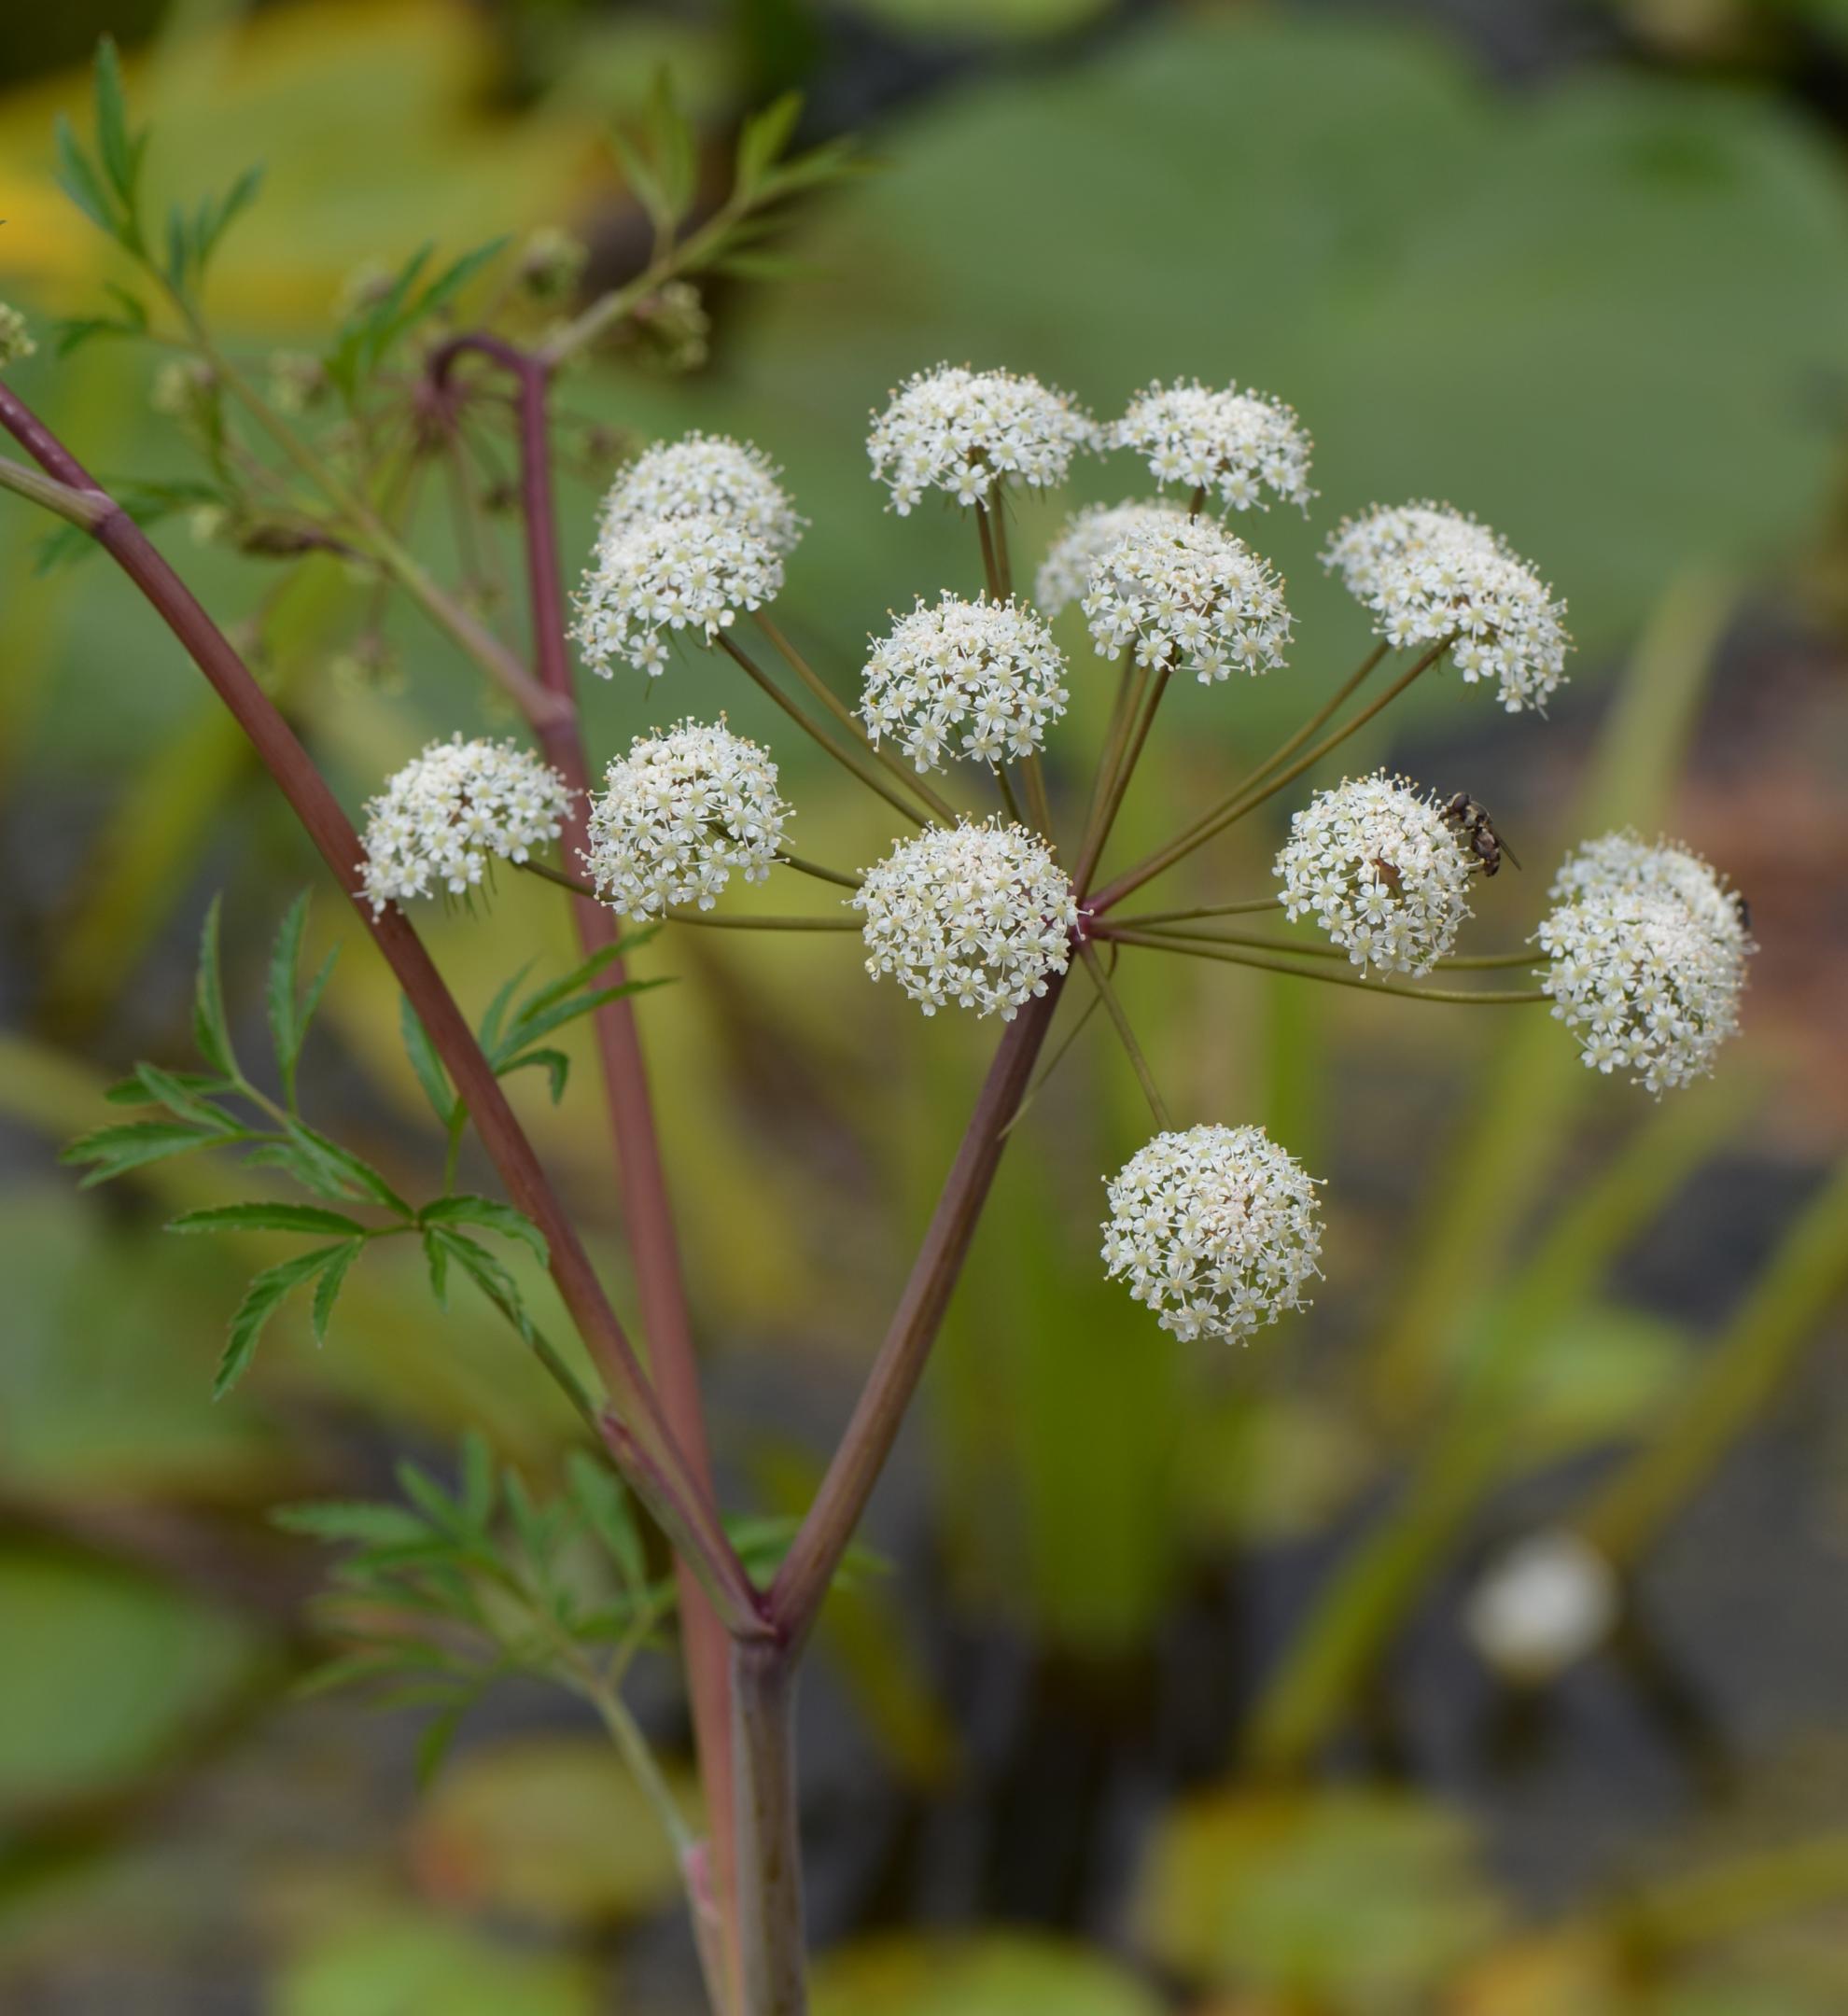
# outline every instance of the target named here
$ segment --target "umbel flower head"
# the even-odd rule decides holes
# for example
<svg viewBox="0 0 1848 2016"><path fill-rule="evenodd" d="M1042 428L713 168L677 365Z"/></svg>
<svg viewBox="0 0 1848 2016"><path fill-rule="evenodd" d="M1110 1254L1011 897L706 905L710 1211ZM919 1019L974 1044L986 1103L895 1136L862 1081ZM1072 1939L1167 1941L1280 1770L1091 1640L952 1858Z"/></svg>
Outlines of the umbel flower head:
<svg viewBox="0 0 1848 2016"><path fill-rule="evenodd" d="M1434 801L1401 779L1378 773L1319 793L1292 819L1290 837L1276 859L1275 873L1283 883L1284 909L1292 922L1308 913L1358 968L1423 975L1451 949L1463 920L1471 914L1464 896L1472 873L1472 859L1457 833L1446 823Z"/></svg>
<svg viewBox="0 0 1848 2016"><path fill-rule="evenodd" d="M1115 655L1133 644L1139 663L1161 668L1192 671L1202 683L1226 679L1237 669L1254 675L1281 665L1292 624L1280 578L1266 563L1214 520L1179 518L1145 524L1108 548L1096 559L1082 605L1099 655Z"/></svg>
<svg viewBox="0 0 1848 2016"><path fill-rule="evenodd" d="M1698 921L1741 959L1756 949L1745 928L1738 894L1701 855L1664 840L1650 845L1627 829L1584 843L1561 865L1550 892L1556 902L1582 901L1591 895L1618 889L1678 896Z"/></svg>
<svg viewBox="0 0 1848 2016"><path fill-rule="evenodd" d="M1540 977L1556 1016L1575 1033L1586 1064L1607 1073L1621 1067L1655 1094L1710 1072L1717 1046L1736 1030L1747 956L1754 948L1732 898L1707 865L1680 848L1645 847L1627 833L1593 842L1564 864L1551 891L1557 906L1538 929L1536 939L1548 963Z"/></svg>
<svg viewBox="0 0 1848 2016"><path fill-rule="evenodd" d="M1064 657L1043 622L1024 606L946 595L897 620L888 637L875 642L865 668L861 714L875 747L885 734L893 735L919 773L943 767L947 757L959 757L991 765L1031 754L1043 746L1047 724L1065 711Z"/></svg>
<svg viewBox="0 0 1848 2016"><path fill-rule="evenodd" d="M1102 1253L1110 1278L1126 1278L1133 1298L1157 1313L1161 1326L1186 1341L1208 1336L1237 1342L1302 1302L1304 1284L1319 1271L1320 1230L1314 1180L1260 1127L1211 1125L1156 1135L1108 1183L1109 1211Z"/></svg>
<svg viewBox="0 0 1848 2016"><path fill-rule="evenodd" d="M34 356L36 347L24 315L9 304L0 301L0 369Z"/></svg>
<svg viewBox="0 0 1848 2016"><path fill-rule="evenodd" d="M1129 534L1186 520L1185 509L1176 504L1154 500L1087 507L1071 517L1046 554L1036 578L1034 600L1049 620L1085 595L1092 567L1106 552Z"/></svg>
<svg viewBox="0 0 1848 2016"><path fill-rule="evenodd" d="M443 892L462 895L481 884L491 859L525 862L533 849L558 836L573 795L563 778L534 754L511 741L465 740L458 735L429 743L419 756L388 779L385 791L370 802L360 874L376 916L390 903Z"/></svg>
<svg viewBox="0 0 1848 2016"><path fill-rule="evenodd" d="M664 734L636 738L628 755L609 763L604 792L593 800L584 861L599 897L623 916L645 919L668 907L692 903L709 910L735 870L749 883L764 881L777 857L790 809L778 793L778 767L760 747L723 727L687 720Z"/></svg>
<svg viewBox="0 0 1848 2016"><path fill-rule="evenodd" d="M1027 1001L1046 991L1048 974L1066 970L1077 911L1070 883L1041 839L1022 827L990 822L931 828L896 845L891 854L866 873L861 889L847 901L863 912L867 972L875 979L889 973L929 1015L948 1003L1010 1020Z"/></svg>
<svg viewBox="0 0 1848 2016"><path fill-rule="evenodd" d="M653 521L708 515L732 522L783 557L798 544L804 525L779 480L780 472L756 446L732 439L695 432L677 441L653 443L617 476L604 500L600 522L605 534L626 532Z"/></svg>
<svg viewBox="0 0 1848 2016"><path fill-rule="evenodd" d="M1139 454L1158 483L1214 492L1229 509L1269 508L1266 491L1306 511L1314 494L1308 481L1312 445L1293 408L1267 395L1233 386L1216 391L1195 380L1166 386L1157 381L1132 400L1126 413L1107 429L1107 445Z"/></svg>
<svg viewBox="0 0 1848 2016"><path fill-rule="evenodd" d="M875 420L867 442L875 478L890 487L892 508L905 515L929 488L944 491L963 506L981 504L997 478L1013 478L1037 488L1064 483L1074 453L1097 445L1097 425L1072 399L1030 377L1000 371L981 372L945 365L908 379Z"/></svg>
<svg viewBox="0 0 1848 2016"><path fill-rule="evenodd" d="M783 584L782 558L773 547L736 519L703 512L609 526L599 537L594 559L582 581L572 634L593 671L609 678L618 659L657 677L665 667L671 634L691 629L708 641L734 623L739 610L751 610L772 600Z"/></svg>
<svg viewBox="0 0 1848 2016"><path fill-rule="evenodd" d="M1506 710L1540 709L1563 679L1563 661L1572 640L1563 624L1564 606L1492 530L1447 508L1422 502L1398 507L1377 507L1360 517L1344 521L1323 555L1323 566L1337 571L1349 592L1373 612L1375 632L1396 650L1457 637L1450 656L1467 683L1494 679Z"/></svg>

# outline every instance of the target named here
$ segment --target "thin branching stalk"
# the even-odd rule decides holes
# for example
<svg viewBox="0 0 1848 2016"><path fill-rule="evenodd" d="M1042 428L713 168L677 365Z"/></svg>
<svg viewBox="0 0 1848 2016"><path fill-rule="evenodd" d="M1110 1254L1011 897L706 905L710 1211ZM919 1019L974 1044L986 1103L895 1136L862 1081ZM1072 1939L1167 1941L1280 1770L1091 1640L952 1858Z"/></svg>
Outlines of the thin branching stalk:
<svg viewBox="0 0 1848 2016"><path fill-rule="evenodd" d="M931 823L931 818L897 791L858 749L845 749L825 734L737 644L724 630L717 632L714 640L787 716L838 763L913 824L922 828Z"/></svg>
<svg viewBox="0 0 1848 2016"><path fill-rule="evenodd" d="M1281 894L1235 903L1155 913L1142 913L1113 917L1113 926L1122 929L1151 929L1157 926L1200 919L1259 914L1282 908L1285 899Z"/></svg>
<svg viewBox="0 0 1848 2016"><path fill-rule="evenodd" d="M1381 695L1281 770L1190 828L1187 833L1117 878L1096 898L1095 909L1100 914L1237 821L1240 820L1315 764L1385 708L1449 650L1454 639L1447 637L1430 648Z"/></svg>
<svg viewBox="0 0 1848 2016"><path fill-rule="evenodd" d="M859 889L862 885L863 878L858 874L833 869L797 856L785 849L780 849L776 857L778 862L806 875L841 888Z"/></svg>
<svg viewBox="0 0 1848 2016"><path fill-rule="evenodd" d="M875 743L861 720L818 673L764 610L755 612L755 623L806 688L845 727L849 735L908 791L917 794L943 822L954 825L959 818L954 807L882 739Z"/></svg>
<svg viewBox="0 0 1848 2016"><path fill-rule="evenodd" d="M1093 927L1096 936L1122 944L1225 962L1393 997L1458 1004L1503 1006L1541 1002L1551 999L1543 989L1467 991L1403 986L1381 979L1372 979L1219 945L1148 932L1135 932L1100 923Z"/></svg>
<svg viewBox="0 0 1848 2016"><path fill-rule="evenodd" d="M860 919L777 916L718 917L694 910L669 909L660 913L661 921L729 929L781 931L861 931ZM595 899L595 888L542 861L532 860L514 864L522 871L587 898ZM825 878L856 888L858 884L830 875Z"/></svg>
<svg viewBox="0 0 1848 2016"><path fill-rule="evenodd" d="M1080 939L1079 951L1087 974L1116 1031L1158 1127L1165 1132L1172 1129L1171 1118L1143 1051L1094 945L1087 939Z"/></svg>

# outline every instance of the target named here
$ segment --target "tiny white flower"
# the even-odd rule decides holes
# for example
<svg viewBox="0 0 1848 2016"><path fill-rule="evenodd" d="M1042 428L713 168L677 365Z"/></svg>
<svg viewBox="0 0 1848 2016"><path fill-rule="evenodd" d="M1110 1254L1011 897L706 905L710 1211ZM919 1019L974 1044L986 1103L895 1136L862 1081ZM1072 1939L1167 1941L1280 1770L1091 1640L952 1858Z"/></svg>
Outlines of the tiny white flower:
<svg viewBox="0 0 1848 2016"><path fill-rule="evenodd" d="M1110 1206L1102 1253L1109 1277L1126 1279L1133 1298L1156 1312L1161 1326L1184 1340L1207 1337L1242 1342L1256 1327L1302 1304L1304 1285L1319 1271L1320 1230L1315 1181L1260 1127L1210 1125L1159 1134L1139 1150L1107 1185Z"/></svg>
<svg viewBox="0 0 1848 2016"><path fill-rule="evenodd" d="M1178 517L1147 521L1103 550L1094 561L1082 606L1099 655L1113 656L1133 648L1139 664L1190 671L1203 683L1226 679L1237 666L1253 675L1282 665L1292 625L1280 578L1262 559L1214 520Z"/></svg>
<svg viewBox="0 0 1848 2016"><path fill-rule="evenodd" d="M660 735L636 738L628 755L609 763L605 791L592 802L584 862L600 899L623 915L641 919L686 903L709 910L735 869L749 884L764 881L777 855L790 809L778 793L778 767L760 747L723 727L688 720Z"/></svg>
<svg viewBox="0 0 1848 2016"><path fill-rule="evenodd" d="M704 515L728 520L783 558L798 544L805 522L796 512L780 481L780 470L755 446L733 439L696 432L677 441L653 443L618 474L604 500L599 523L605 535L620 534L654 521Z"/></svg>
<svg viewBox="0 0 1848 2016"><path fill-rule="evenodd" d="M1430 797L1402 780L1378 773L1321 792L1293 817L1289 840L1276 858L1275 872L1283 884L1284 911L1292 921L1309 914L1355 966L1422 975L1451 950L1461 923L1471 914L1464 896L1473 872L1473 857Z"/></svg>
<svg viewBox="0 0 1848 2016"><path fill-rule="evenodd" d="M1511 1679L1531 1684L1547 1681L1596 1650L1616 1625L1621 1600L1617 1579L1610 1561L1581 1536L1567 1529L1528 1535L1493 1562L1469 1595L1463 1612L1464 1629L1482 1659Z"/></svg>
<svg viewBox="0 0 1848 2016"><path fill-rule="evenodd" d="M1097 425L1067 395L1048 388L1032 377L999 371L980 372L946 365L916 375L896 391L868 435L868 449L875 478L890 488L892 508L905 515L930 488L945 492L964 506L982 504L997 478L1014 479L1038 489L1064 483L1074 453L1098 445Z"/></svg>
<svg viewBox="0 0 1848 2016"><path fill-rule="evenodd" d="M1621 1069L1655 1094L1709 1073L1718 1046L1736 1030L1747 958L1757 948L1746 931L1735 895L1701 859L1677 847L1647 846L1625 833L1585 845L1562 866L1552 889L1555 906L1535 935L1547 964L1538 978L1554 1003L1553 1014L1576 1034L1587 1067L1609 1073Z"/></svg>
<svg viewBox="0 0 1848 2016"><path fill-rule="evenodd" d="M1157 500L1142 502L1125 501L1117 506L1089 506L1071 516L1047 553L1036 578L1034 600L1049 620L1085 595L1091 568L1103 553L1131 533L1185 519L1183 507Z"/></svg>
<svg viewBox="0 0 1848 2016"><path fill-rule="evenodd" d="M783 584L782 558L777 549L737 519L708 512L607 525L579 594L572 634L592 670L609 678L618 659L656 677L665 669L667 639L676 632L692 631L709 642L743 610L754 609L772 600Z"/></svg>
<svg viewBox="0 0 1848 2016"><path fill-rule="evenodd" d="M1043 744L1047 725L1065 710L1064 657L1043 622L1024 606L946 595L897 620L887 637L875 641L865 668L861 714L874 745L891 734L919 773L941 767L949 756L995 765L1037 751Z"/></svg>
<svg viewBox="0 0 1848 2016"><path fill-rule="evenodd" d="M927 1015L949 1003L1011 1020L1024 1002L1045 992L1049 974L1066 970L1077 911L1071 886L1042 839L1020 827L990 822L926 829L866 872L861 889L847 902L863 912L867 971L875 980L889 973Z"/></svg>
<svg viewBox="0 0 1848 2016"><path fill-rule="evenodd" d="M1224 505L1231 509L1268 508L1264 489L1306 511L1314 494L1308 480L1313 445L1294 411L1281 401L1253 390L1212 389L1195 380L1166 385L1157 381L1133 399L1125 414L1107 429L1107 445L1138 453L1159 483L1217 491Z"/></svg>
<svg viewBox="0 0 1848 2016"><path fill-rule="evenodd" d="M459 734L427 745L421 755L388 779L385 791L368 803L363 861L357 866L376 916L389 903L439 893L463 894L482 883L490 858L524 863L535 847L559 835L573 795L562 777L534 754L511 741L463 740Z"/></svg>
<svg viewBox="0 0 1848 2016"><path fill-rule="evenodd" d="M1398 650L1456 637L1450 655L1466 683L1494 679L1506 710L1540 709L1564 679L1563 663L1572 640L1564 626L1564 605L1499 536L1475 520L1427 501L1400 507L1378 507L1341 525L1322 556L1324 567L1339 572L1348 592L1374 613L1376 633Z"/></svg>

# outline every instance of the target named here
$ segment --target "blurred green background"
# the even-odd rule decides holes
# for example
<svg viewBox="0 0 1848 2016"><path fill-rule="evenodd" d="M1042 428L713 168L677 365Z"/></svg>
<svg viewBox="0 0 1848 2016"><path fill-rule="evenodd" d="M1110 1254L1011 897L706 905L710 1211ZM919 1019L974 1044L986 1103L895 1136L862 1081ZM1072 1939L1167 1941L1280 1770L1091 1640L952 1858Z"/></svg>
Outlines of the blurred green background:
<svg viewBox="0 0 1848 2016"><path fill-rule="evenodd" d="M833 2016L1810 2016L1848 2007L1848 8L1682 0L1388 7L1111 5L1109 0L740 0L709 6L77 4L10 21L0 49L0 295L36 316L81 312L113 269L50 182L50 129L103 28L122 39L161 184L220 187L253 159L269 168L257 220L229 243L214 308L224 334L256 359L313 340L347 275L434 237L443 251L553 222L580 232L595 281L633 272L646 249L601 135L665 62L720 161L739 113L791 83L807 92L806 133L857 131L880 172L815 204L794 232L807 270L775 287L718 284L704 368L671 381L614 355L572 376L574 417L649 436L699 425L761 442L812 521L778 615L841 688L869 632L917 594L979 581L974 540L952 513L898 520L865 479L867 411L903 374L944 358L1035 371L1109 414L1148 377L1193 372L1277 391L1317 442L1308 525L1273 511L1252 529L1286 573L1300 641L1287 672L1173 696L1123 859L1158 843L1328 692L1365 648L1313 555L1347 511L1431 494L1484 516L1567 598L1580 642L1550 721L1503 718L1477 692L1428 681L1352 759L1489 803L1527 866L1483 889L1476 944L1516 945L1538 916L1552 864L1575 835L1665 828L1744 886L1764 951L1720 1079L1660 1105L1579 1068L1546 1018L1412 1008L1213 967L1126 967L1122 988L1178 1109L1262 1120L1328 1179L1327 1278L1314 1309L1243 1351L1179 1348L1103 1281L1099 1180L1147 1131L1133 1080L1094 1029L1018 1134L872 1534L894 1571L834 1604L804 1701L812 1915ZM23 507L0 507L0 2002L21 2010L668 2013L693 2006L672 1869L589 1721L537 1689L496 1695L467 1725L448 1771L421 1793L412 1767L418 1718L290 1690L323 1651L303 1610L325 1563L267 1524L276 1501L386 1489L393 1455L450 1459L470 1422L542 1479L571 1423L483 1312L437 1323L416 1270L357 1274L325 1351L280 1333L221 1407L209 1374L250 1265L273 1256L175 1241L164 1214L233 1195L228 1171L162 1164L119 1194L77 1194L57 1145L98 1121L101 1089L133 1057L187 1062L192 943L222 889L232 1015L259 1029L269 934L315 864L183 658L101 565L43 572ZM741 1507L799 1509L857 1387L992 1039L868 987L851 941L671 935L644 956L672 976L643 1006L729 1496ZM162 533L219 615L259 638L272 685L356 807L435 732L507 725L473 677L402 609L386 632L402 689L341 663L369 621L367 592L322 562L281 576ZM1622 1571L1619 1629L1545 1687L1508 1685L1472 1650L1463 1619L1484 1565L1519 1535L1571 1525ZM309 1110L410 1183L435 1156L379 962L349 947L307 1073ZM775 744L799 808L795 843L824 860L864 861L889 832L717 659L590 696L593 746L721 707ZM182 476L187 452L149 408L155 358L99 344L61 365L48 345L16 374L104 478ZM568 959L549 893L503 889L489 924L435 918L432 941L477 1006L521 959ZM621 1289L623 1259L588 1057L559 1110L523 1102ZM1062 618L1075 704L1050 756L1056 791L1082 789L1110 699L1075 614ZM1161 886L1175 904L1263 889L1276 831L1243 826ZM1074 502L1140 494L1127 462L1092 463L1068 496L1021 508L1023 569ZM684 1740L671 1673L646 1675L641 1705L670 1750ZM589 480L563 497L573 553L587 548ZM357 936L324 893L312 935Z"/></svg>

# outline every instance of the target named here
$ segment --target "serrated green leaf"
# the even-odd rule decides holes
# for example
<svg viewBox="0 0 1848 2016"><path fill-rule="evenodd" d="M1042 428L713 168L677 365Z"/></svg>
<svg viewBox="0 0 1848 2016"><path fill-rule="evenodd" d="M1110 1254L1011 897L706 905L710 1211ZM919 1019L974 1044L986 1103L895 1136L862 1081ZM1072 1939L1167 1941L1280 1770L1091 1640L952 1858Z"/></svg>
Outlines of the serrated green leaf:
<svg viewBox="0 0 1848 2016"><path fill-rule="evenodd" d="M647 116L658 176L670 224L679 220L691 207L697 188L697 154L695 134L678 104L671 71L664 64L655 75Z"/></svg>
<svg viewBox="0 0 1848 2016"><path fill-rule="evenodd" d="M435 1527L454 1540L468 1542L477 1537L476 1529L463 1505L417 1465L405 1459L396 1464L394 1474L401 1491Z"/></svg>
<svg viewBox="0 0 1848 2016"><path fill-rule="evenodd" d="M665 237L672 231L676 218L655 163L645 151L639 142L617 126L610 129L609 138L630 192L639 201L659 236Z"/></svg>
<svg viewBox="0 0 1848 2016"><path fill-rule="evenodd" d="M554 1105L560 1104L568 1082L570 1060L565 1053L553 1048L545 1047L525 1052L496 1066L497 1075L504 1077L523 1069L542 1068L548 1072L550 1097Z"/></svg>
<svg viewBox="0 0 1848 2016"><path fill-rule="evenodd" d="M103 166L126 215L133 215L135 204L140 152L129 127L119 57L113 38L105 34L100 38L94 62L93 83L97 142Z"/></svg>
<svg viewBox="0 0 1848 2016"><path fill-rule="evenodd" d="M521 966L515 973L496 993L483 1015L479 1029L479 1041L483 1051L491 1059L501 1045L503 1019L518 987L532 967L530 960Z"/></svg>
<svg viewBox="0 0 1848 2016"><path fill-rule="evenodd" d="M408 1221L416 1217L411 1206L389 1185L380 1172L361 1157L296 1116L289 1116L286 1124L289 1139L305 1154L318 1160L329 1172L349 1186L349 1194L366 1195Z"/></svg>
<svg viewBox="0 0 1848 2016"><path fill-rule="evenodd" d="M182 1233L211 1232L240 1229L314 1233L360 1240L366 1236L366 1227L345 1214L315 1207L262 1201L189 1211L170 1221L166 1230Z"/></svg>
<svg viewBox="0 0 1848 2016"><path fill-rule="evenodd" d="M254 203L260 189L264 173L262 164L254 164L243 172L206 219L202 219L203 227L200 234L199 258L202 271L216 251L231 224Z"/></svg>
<svg viewBox="0 0 1848 2016"><path fill-rule="evenodd" d="M447 1311L447 1275L449 1256L448 1250L442 1239L434 1232L427 1230L423 1233L422 1243L426 1257L430 1287L440 1309Z"/></svg>
<svg viewBox="0 0 1848 2016"><path fill-rule="evenodd" d="M79 142L66 116L58 114L53 130L59 163L56 179L63 192L98 228L113 238L120 235L115 213L92 162Z"/></svg>
<svg viewBox="0 0 1848 2016"><path fill-rule="evenodd" d="M357 1241L345 1248L341 1256L329 1264L316 1281L311 1306L311 1323L316 1346L324 1346L332 1313L346 1275L363 1249Z"/></svg>
<svg viewBox="0 0 1848 2016"><path fill-rule="evenodd" d="M476 1225L525 1241L543 1264L549 1252L544 1236L532 1221L511 1206L495 1199L469 1194L455 1194L441 1197L424 1208L420 1217L426 1225Z"/></svg>
<svg viewBox="0 0 1848 2016"><path fill-rule="evenodd" d="M461 254L430 283L406 319L404 327L408 329L436 314L450 304L480 272L503 251L509 241L502 235Z"/></svg>
<svg viewBox="0 0 1848 2016"><path fill-rule="evenodd" d="M541 1038L614 1001L668 984L668 977L632 980L556 1001L539 1011L530 1003L517 1015L500 1047L501 1054L525 1049Z"/></svg>
<svg viewBox="0 0 1848 2016"><path fill-rule="evenodd" d="M275 1265L254 1277L231 1323L230 1337L214 1379L213 1398L219 1399L234 1386L246 1370L264 1328L287 1294L309 1280L347 1249L331 1245Z"/></svg>
<svg viewBox="0 0 1848 2016"><path fill-rule="evenodd" d="M437 1226L432 1235L472 1279L484 1295L515 1324L524 1339L531 1342L534 1335L532 1322L511 1275L489 1251L466 1235L445 1226Z"/></svg>
<svg viewBox="0 0 1848 2016"><path fill-rule="evenodd" d="M145 1089L145 1103L159 1105L189 1124L229 1137L240 1136L247 1131L237 1121L197 1094L184 1078L144 1061L136 1066L135 1078Z"/></svg>
<svg viewBox="0 0 1848 2016"><path fill-rule="evenodd" d="M439 1122L447 1129L455 1124L458 1103L441 1059L407 995L399 998L400 1037L415 1076Z"/></svg>
<svg viewBox="0 0 1848 2016"><path fill-rule="evenodd" d="M201 1055L211 1068L229 1079L241 1076L231 1045L223 996L219 949L220 895L213 896L202 930L194 1010L194 1039Z"/></svg>
<svg viewBox="0 0 1848 2016"><path fill-rule="evenodd" d="M81 1180L79 1187L87 1188L109 1180L129 1169L198 1148L217 1145L235 1138L168 1121L146 1121L96 1129L63 1150L60 1159L68 1164L93 1164Z"/></svg>
<svg viewBox="0 0 1848 2016"><path fill-rule="evenodd" d="M804 102L800 92L786 92L759 112L747 118L741 128L737 145L735 186L737 196L749 202L763 175L784 151L799 120Z"/></svg>
<svg viewBox="0 0 1848 2016"><path fill-rule="evenodd" d="M161 1102L152 1095L138 1071L134 1073L109 1085L102 1096L110 1104L144 1107ZM164 1074L190 1096L217 1094L233 1089L227 1081L210 1072L173 1071Z"/></svg>

